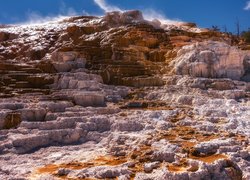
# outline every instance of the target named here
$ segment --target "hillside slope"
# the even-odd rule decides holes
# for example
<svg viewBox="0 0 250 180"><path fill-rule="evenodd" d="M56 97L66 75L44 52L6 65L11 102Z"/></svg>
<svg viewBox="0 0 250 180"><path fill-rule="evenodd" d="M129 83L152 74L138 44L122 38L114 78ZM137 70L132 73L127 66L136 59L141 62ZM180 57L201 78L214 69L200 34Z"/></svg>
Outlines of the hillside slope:
<svg viewBox="0 0 250 180"><path fill-rule="evenodd" d="M196 179L228 179L237 180L250 178L249 160L250 114L250 51L239 49L237 38L231 35L199 28L193 23L164 24L158 20L150 21L144 20L141 11L129 11L125 12L111 12L102 17L86 16L72 17L41 24L20 25L0 27L0 164L0 179L120 179L171 179L175 180Z"/></svg>

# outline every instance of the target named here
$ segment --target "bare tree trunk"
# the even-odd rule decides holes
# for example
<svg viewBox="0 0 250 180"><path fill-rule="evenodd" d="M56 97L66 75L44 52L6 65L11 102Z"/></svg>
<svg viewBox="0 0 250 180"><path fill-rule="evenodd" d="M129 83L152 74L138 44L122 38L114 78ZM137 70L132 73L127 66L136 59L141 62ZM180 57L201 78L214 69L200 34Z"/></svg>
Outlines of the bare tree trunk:
<svg viewBox="0 0 250 180"><path fill-rule="evenodd" d="M240 37L240 23L238 18L237 17L236 26L237 36Z"/></svg>
<svg viewBox="0 0 250 180"><path fill-rule="evenodd" d="M228 32L227 27L225 24L223 27L225 33L227 33Z"/></svg>

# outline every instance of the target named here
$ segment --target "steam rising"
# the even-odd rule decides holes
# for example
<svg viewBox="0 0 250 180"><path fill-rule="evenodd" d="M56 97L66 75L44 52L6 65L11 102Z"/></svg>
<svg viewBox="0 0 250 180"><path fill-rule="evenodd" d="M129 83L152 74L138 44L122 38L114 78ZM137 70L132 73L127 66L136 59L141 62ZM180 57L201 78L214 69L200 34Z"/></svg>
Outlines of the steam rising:
<svg viewBox="0 0 250 180"><path fill-rule="evenodd" d="M146 20L152 21L156 19L158 20L163 24L177 24L181 22L178 20L174 20L168 19L164 14L154 11L156 10L150 9L145 10L141 11L143 12L143 15Z"/></svg>
<svg viewBox="0 0 250 180"><path fill-rule="evenodd" d="M34 12L31 12L27 14L27 20L25 22L19 23L22 24L41 24L50 22L54 21L58 21L63 19L67 17L69 17L64 15L50 16L43 16L38 13Z"/></svg>
<svg viewBox="0 0 250 180"><path fill-rule="evenodd" d="M105 0L94 0L94 1L100 8L106 12L115 11L123 11L121 9L115 6L114 6L107 4Z"/></svg>
<svg viewBox="0 0 250 180"><path fill-rule="evenodd" d="M250 1L248 1L244 9L245 10L250 10Z"/></svg>
<svg viewBox="0 0 250 180"><path fill-rule="evenodd" d="M53 21L59 21L70 16L74 16L78 14L73 8L70 7L68 8L63 1L60 7L60 13L59 15L49 16L44 16L36 12L28 12L27 15L27 20L24 22L19 24L40 24L47 23ZM151 21L156 20L160 21L162 25L165 24L173 24L177 25L181 22L178 20L172 20L168 18L162 13L156 12L155 10L151 9L145 9L147 10L142 10L143 16L145 20ZM127 11L116 6L108 4L105 0L94 0L95 4L101 9L106 12L117 11L122 11L120 12ZM250 0L248 4L248 6L244 9L250 9ZM89 14L84 11L81 13L85 14Z"/></svg>
<svg viewBox="0 0 250 180"><path fill-rule="evenodd" d="M152 21L156 19L160 21L163 24L178 24L179 22L180 21L171 20L165 17L166 16L152 9L145 9L147 10L142 10L144 19L150 21ZM106 12L117 11L126 11L120 8L109 4L104 0L94 0L94 1L102 10Z"/></svg>
<svg viewBox="0 0 250 180"><path fill-rule="evenodd" d="M32 24L42 24L54 21L59 21L66 18L70 16L76 16L78 13L71 7L67 7L65 3L63 1L59 7L60 13L61 14L55 15L44 16L37 12L32 11L27 13L26 16L27 16L27 20L25 22L21 22L20 24L27 25Z"/></svg>

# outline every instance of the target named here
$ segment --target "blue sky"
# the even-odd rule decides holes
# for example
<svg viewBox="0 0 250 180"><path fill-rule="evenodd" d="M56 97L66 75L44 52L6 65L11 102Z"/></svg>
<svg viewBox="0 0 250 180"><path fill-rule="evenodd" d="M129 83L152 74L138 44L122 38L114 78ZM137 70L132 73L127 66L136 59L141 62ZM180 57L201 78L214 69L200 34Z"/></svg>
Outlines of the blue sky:
<svg viewBox="0 0 250 180"><path fill-rule="evenodd" d="M250 25L250 0L149 0L106 0L106 6L111 7L109 6L118 7L121 9L137 9L157 12L166 17L173 20L177 19L188 22L196 22L201 27L210 27L213 25L218 25L222 30L225 25L230 32L235 32L235 24L238 18L242 30L246 30ZM105 0L8 0L1 3L0 10L0 24L4 24L19 23L38 18L52 17L60 15L86 14L87 13L93 15L101 15L105 12L93 1L98 1L102 3Z"/></svg>

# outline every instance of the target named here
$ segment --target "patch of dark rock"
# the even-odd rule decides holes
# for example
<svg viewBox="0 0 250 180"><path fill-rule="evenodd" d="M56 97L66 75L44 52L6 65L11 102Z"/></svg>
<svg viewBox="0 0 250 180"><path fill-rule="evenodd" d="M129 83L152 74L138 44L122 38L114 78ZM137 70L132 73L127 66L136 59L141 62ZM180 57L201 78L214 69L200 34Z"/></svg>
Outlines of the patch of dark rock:
<svg viewBox="0 0 250 180"><path fill-rule="evenodd" d="M190 150L192 151L190 152L192 156L199 157L207 157L215 154L216 152L203 153L195 149L192 149L194 150Z"/></svg>
<svg viewBox="0 0 250 180"><path fill-rule="evenodd" d="M120 107L122 109L130 109L143 108L147 108L148 107L148 103L144 102L129 102L125 105Z"/></svg>
<svg viewBox="0 0 250 180"><path fill-rule="evenodd" d="M3 124L3 129L7 129L16 128L19 126L22 121L21 118L21 114L19 113L10 113L5 117L4 126Z"/></svg>
<svg viewBox="0 0 250 180"><path fill-rule="evenodd" d="M124 103L126 104L119 107L122 109L148 109L152 110L157 109L155 110L160 109L172 109L167 103L159 101L131 101L126 103Z"/></svg>

